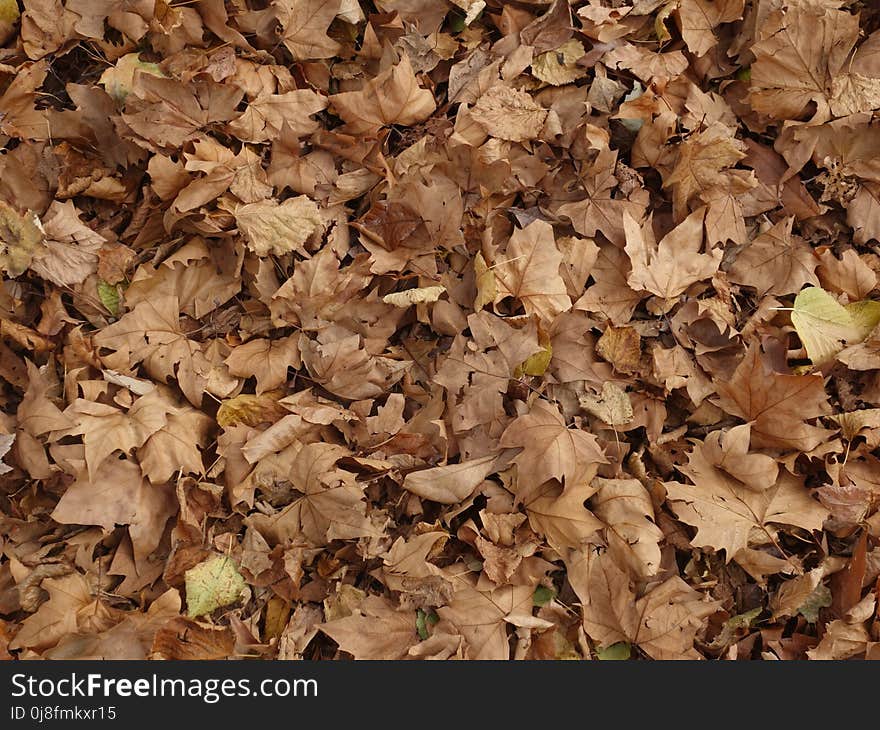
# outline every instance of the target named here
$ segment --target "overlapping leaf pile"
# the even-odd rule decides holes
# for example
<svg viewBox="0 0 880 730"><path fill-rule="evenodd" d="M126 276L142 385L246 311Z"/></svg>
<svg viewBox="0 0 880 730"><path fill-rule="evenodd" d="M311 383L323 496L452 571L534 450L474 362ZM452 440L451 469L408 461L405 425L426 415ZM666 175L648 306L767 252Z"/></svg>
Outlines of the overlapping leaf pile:
<svg viewBox="0 0 880 730"><path fill-rule="evenodd" d="M0 551L0 652L26 658L726 658L880 658L877 594L880 569L880 314L875 302L880 266L880 16L875 3L841 0L284 0L108 3L74 0L0 0L0 333Z"/></svg>

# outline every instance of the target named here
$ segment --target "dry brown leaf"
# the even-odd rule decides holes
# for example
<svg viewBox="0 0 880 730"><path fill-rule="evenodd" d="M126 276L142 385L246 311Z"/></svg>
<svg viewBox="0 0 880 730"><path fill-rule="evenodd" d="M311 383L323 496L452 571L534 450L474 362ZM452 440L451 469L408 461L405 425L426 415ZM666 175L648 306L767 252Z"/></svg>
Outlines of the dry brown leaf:
<svg viewBox="0 0 880 730"><path fill-rule="evenodd" d="M536 400L528 413L515 419L501 437L501 446L523 449L513 460L517 465L517 477L522 486L521 491L533 490L550 479L556 479L573 488L591 481L599 465L607 462L594 435L577 428L569 429L556 407L542 400Z"/></svg>
<svg viewBox="0 0 880 730"><path fill-rule="evenodd" d="M533 314L546 321L551 321L557 315L571 308L571 301L567 294L565 283L559 273L562 256L556 246L552 227L544 221L535 221L526 227L514 232L507 247L505 260L496 263L494 270L494 279L497 290L496 302L510 295L520 301L528 314Z"/></svg>
<svg viewBox="0 0 880 730"><path fill-rule="evenodd" d="M374 134L382 127L390 124L408 126L423 121L434 112L436 105L432 93L420 87L407 55L399 63L366 82L360 91L339 93L330 97L330 103L345 122L347 130L352 134Z"/></svg>

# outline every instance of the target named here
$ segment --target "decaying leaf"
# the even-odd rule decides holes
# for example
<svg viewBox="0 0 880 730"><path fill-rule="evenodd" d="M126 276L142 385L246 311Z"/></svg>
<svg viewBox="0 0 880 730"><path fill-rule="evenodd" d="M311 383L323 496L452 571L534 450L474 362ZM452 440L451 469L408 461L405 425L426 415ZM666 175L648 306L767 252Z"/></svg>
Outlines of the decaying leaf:
<svg viewBox="0 0 880 730"><path fill-rule="evenodd" d="M185 574L186 586L187 614L191 617L197 617L211 613L218 608L224 607L238 601L247 584L230 558L223 556L218 556L187 570Z"/></svg>
<svg viewBox="0 0 880 730"><path fill-rule="evenodd" d="M880 35L877 3L864 0L290 0L205 2L0 0L0 659L257 660L880 659L877 610L880 523Z"/></svg>

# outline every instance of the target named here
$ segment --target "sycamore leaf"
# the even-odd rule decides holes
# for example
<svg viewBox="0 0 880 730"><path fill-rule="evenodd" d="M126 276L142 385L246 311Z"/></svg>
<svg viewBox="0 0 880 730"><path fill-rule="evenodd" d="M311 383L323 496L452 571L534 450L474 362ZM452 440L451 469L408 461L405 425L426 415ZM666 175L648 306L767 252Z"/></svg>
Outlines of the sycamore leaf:
<svg viewBox="0 0 880 730"><path fill-rule="evenodd" d="M381 127L392 124L407 126L423 121L434 112L436 105L431 91L420 88L408 57L404 55L399 63L367 81L361 91L345 92L330 96L330 103L345 122L347 130L352 134L373 134Z"/></svg>
<svg viewBox="0 0 880 730"><path fill-rule="evenodd" d="M812 119L813 123L823 123L830 118L830 84L843 68L858 37L860 19L846 11L800 3L785 10L776 10L770 13L760 29L760 38L751 48L757 59L751 66L749 102L754 110L776 119L802 119L811 101L816 106Z"/></svg>
<svg viewBox="0 0 880 730"><path fill-rule="evenodd" d="M533 75L540 80L554 86L559 86L572 83L586 74L586 69L576 65L577 61L584 56L585 51L583 45L579 40L572 39L555 49L539 55L533 60L531 66Z"/></svg>
<svg viewBox="0 0 880 730"><path fill-rule="evenodd" d="M568 296L564 282L558 270L563 257L556 246L552 226L547 222L538 220L514 232L507 247L507 259L496 264L494 270L497 289L496 301L510 295L519 300L528 314L536 313L543 320L550 321L558 314L571 308L571 301Z"/></svg>
<svg viewBox="0 0 880 730"><path fill-rule="evenodd" d="M301 364L299 346L300 336L296 334L285 338L271 339L256 338L235 348L224 361L231 374L242 377L255 377L257 382L256 394L260 395L283 385L287 379L288 368L298 369Z"/></svg>
<svg viewBox="0 0 880 730"><path fill-rule="evenodd" d="M304 244L314 234L324 229L324 223L317 206L308 196L301 195L278 203L273 200L266 200L241 206L236 209L235 216L237 226L247 242L248 248L258 256L281 255L295 251L305 254Z"/></svg>
<svg viewBox="0 0 880 730"><path fill-rule="evenodd" d="M659 544L664 535L654 522L654 508L649 493L637 479L607 479L596 477L593 481L593 487L598 487L598 491L590 498L590 506L596 516L605 523L610 552L618 564L627 567L632 575L646 578L656 574L660 567L661 554Z"/></svg>
<svg viewBox="0 0 880 730"><path fill-rule="evenodd" d="M780 295L798 291L806 284L818 285L819 281L815 273L820 262L809 245L800 237L792 233L794 217L790 216L781 220L756 238L738 254L729 272L731 281L756 288L759 295L769 294Z"/></svg>
<svg viewBox="0 0 880 730"><path fill-rule="evenodd" d="M404 480L402 486L419 497L444 504L453 504L466 500L488 475L499 469L499 458L493 454L481 458L409 473Z"/></svg>
<svg viewBox="0 0 880 730"><path fill-rule="evenodd" d="M628 213L624 213L624 227L626 234L626 252L633 267L627 279L632 289L647 291L669 302L684 292L691 284L709 278L718 270L722 256L721 249L713 249L706 253L700 253L703 243L703 224L706 208L701 208L688 216L680 225L667 234L658 244L654 242L649 223L646 227L640 227Z"/></svg>
<svg viewBox="0 0 880 730"><path fill-rule="evenodd" d="M474 660L507 660L510 656L507 618L518 615L531 615L534 585L517 585L497 586L492 582L473 575L463 574L448 568L444 575L455 587L454 600L436 610L442 621L435 627L435 631L442 631L448 628L452 632L459 633L464 638L467 658Z"/></svg>
<svg viewBox="0 0 880 730"><path fill-rule="evenodd" d="M808 452L827 439L832 432L805 422L810 419L830 413L828 398L821 375L789 375L771 371L765 364L758 345L753 344L728 381L716 383L720 407L726 412L751 422L751 443L758 448L797 449Z"/></svg>
<svg viewBox="0 0 880 730"><path fill-rule="evenodd" d="M420 640L417 628L415 612L396 608L386 599L373 595L368 595L362 601L356 611L347 616L320 624L318 628L337 643L340 649L350 654L357 660L398 660L407 656L408 650Z"/></svg>
<svg viewBox="0 0 880 730"><path fill-rule="evenodd" d="M97 82L103 85L108 95L121 105L132 90L135 72L139 71L157 76L166 76L157 64L142 60L139 53L128 53L117 59L115 65L105 70Z"/></svg>
<svg viewBox="0 0 880 730"><path fill-rule="evenodd" d="M693 545L725 551L727 561L735 559L738 552L747 548L752 544L759 545L773 541L773 530L768 526L772 523L798 527L808 531L819 530L829 514L828 510L810 496L802 481L786 472L781 474L775 486L763 491L750 490L737 480L711 465L703 451L698 446L689 456L688 466L681 469L693 482L694 486L670 482L665 484L669 499L679 519L698 528Z"/></svg>
<svg viewBox="0 0 880 730"><path fill-rule="evenodd" d="M229 605L238 601L246 587L245 581L230 558L226 556L217 556L185 571L187 610L188 617L196 617L212 613L216 609Z"/></svg>
<svg viewBox="0 0 880 730"><path fill-rule="evenodd" d="M610 381L606 381L603 385L600 397L596 397L590 394L579 395L578 404L586 411L612 427L625 425L633 421L634 413L628 394L619 387Z"/></svg>
<svg viewBox="0 0 880 730"><path fill-rule="evenodd" d="M714 189L730 187L732 174L727 170L745 157L744 145L733 136L732 131L724 124L717 122L705 130L691 136L679 146L679 154L676 166L664 182L664 188L673 188L673 205L676 222L686 218L689 203L696 198L702 198L703 202L709 202L709 195Z"/></svg>
<svg viewBox="0 0 880 730"><path fill-rule="evenodd" d="M703 658L693 647L696 632L705 626L706 618L717 610L719 603L706 600L677 576L670 578L638 598L631 588L628 576L618 567L607 553L598 554L590 550L569 551L566 562L572 586L583 604L583 626L589 637L600 646L607 647L622 642L638 645L647 655L658 660Z"/></svg>
<svg viewBox="0 0 880 730"><path fill-rule="evenodd" d="M703 56L717 44L718 40L714 31L719 25L737 20L742 17L744 8L744 0L682 0L678 7L679 16L681 20L681 29L682 37L692 53L698 56Z"/></svg>
<svg viewBox="0 0 880 730"><path fill-rule="evenodd" d="M595 474L598 465L607 462L594 435L577 428L569 429L556 407L542 400L536 400L529 412L516 418L501 436L501 447L521 448L520 453L512 459L517 465L518 480L524 486L523 491L536 488L550 479L563 480L568 488L589 482Z"/></svg>
<svg viewBox="0 0 880 730"><path fill-rule="evenodd" d="M866 301L853 303L846 306L841 305L831 294L818 287L810 287L801 291L795 299L794 306L791 316L792 322L813 364L819 366L833 360L836 354L846 347L863 341L880 321L880 302Z"/></svg>
<svg viewBox="0 0 880 730"><path fill-rule="evenodd" d="M548 112L533 99L528 93L499 84L492 87L479 98L472 111L473 117L485 130L490 135L499 139L518 142L531 140L537 137L543 128Z"/></svg>
<svg viewBox="0 0 880 730"><path fill-rule="evenodd" d="M296 61L327 58L334 56L339 49L339 44L327 36L327 30L334 18L341 10L341 0L276 0L272 3L275 15L281 25L281 39Z"/></svg>

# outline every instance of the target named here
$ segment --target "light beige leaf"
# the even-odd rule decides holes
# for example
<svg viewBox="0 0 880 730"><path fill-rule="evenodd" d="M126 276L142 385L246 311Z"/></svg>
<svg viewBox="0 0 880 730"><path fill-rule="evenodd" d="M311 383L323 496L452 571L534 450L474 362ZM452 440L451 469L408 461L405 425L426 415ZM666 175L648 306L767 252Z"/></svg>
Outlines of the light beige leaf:
<svg viewBox="0 0 880 730"><path fill-rule="evenodd" d="M436 302L446 290L444 286L431 286L419 288L409 289L400 292L396 292L385 295L382 299L384 303L403 308L407 308L412 305L417 304Z"/></svg>
<svg viewBox="0 0 880 730"><path fill-rule="evenodd" d="M472 116L490 135L499 139L517 142L529 141L538 137L544 126L548 112L527 93L501 84L493 86L479 98L472 110Z"/></svg>
<svg viewBox="0 0 880 730"><path fill-rule="evenodd" d="M597 476L593 481L592 487L598 487L598 491L590 498L590 506L595 515L605 523L610 553L618 565L626 566L632 575L641 578L647 578L658 573L661 557L659 543L663 538L663 533L654 522L654 510L650 495L641 483L634 479L605 479Z"/></svg>
<svg viewBox="0 0 880 730"><path fill-rule="evenodd" d="M572 83L586 74L586 68L575 64L585 53L583 44L574 38L555 49L539 55L531 62L532 74L540 80L554 86L559 86Z"/></svg>
<svg viewBox="0 0 880 730"><path fill-rule="evenodd" d="M236 223L246 242L249 249L258 256L281 255L295 251L306 255L304 245L311 236L323 230L324 223L317 206L309 197L302 195L279 203L273 200L267 200L240 206L235 211Z"/></svg>
<svg viewBox="0 0 880 730"><path fill-rule="evenodd" d="M404 480L402 486L409 491L424 499L444 504L453 504L464 501L483 481L487 476L499 469L500 458L493 454L459 463L408 473Z"/></svg>
<svg viewBox="0 0 880 730"><path fill-rule="evenodd" d="M587 393L579 395L578 403L586 411L612 427L625 425L631 422L634 416L633 409L629 397L625 391L610 381L606 381L603 385L601 395L597 397Z"/></svg>

